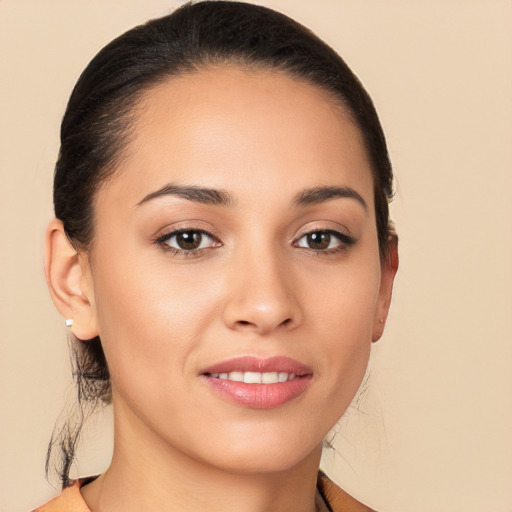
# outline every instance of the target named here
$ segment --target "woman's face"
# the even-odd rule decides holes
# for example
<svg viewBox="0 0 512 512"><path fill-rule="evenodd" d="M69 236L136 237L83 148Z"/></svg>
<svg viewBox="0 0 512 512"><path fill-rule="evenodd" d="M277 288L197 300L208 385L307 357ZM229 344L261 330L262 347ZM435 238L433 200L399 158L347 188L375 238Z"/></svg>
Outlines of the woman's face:
<svg viewBox="0 0 512 512"><path fill-rule="evenodd" d="M139 106L133 137L115 176L98 191L95 206L95 237L83 283L112 375L117 432L126 437L142 436L147 442L206 463L240 471L264 471L290 468L317 450L328 431L345 411L357 390L366 369L371 344L389 299L379 256L374 208L372 176L360 133L345 111L319 89L277 73L220 68L168 80L147 92Z"/></svg>

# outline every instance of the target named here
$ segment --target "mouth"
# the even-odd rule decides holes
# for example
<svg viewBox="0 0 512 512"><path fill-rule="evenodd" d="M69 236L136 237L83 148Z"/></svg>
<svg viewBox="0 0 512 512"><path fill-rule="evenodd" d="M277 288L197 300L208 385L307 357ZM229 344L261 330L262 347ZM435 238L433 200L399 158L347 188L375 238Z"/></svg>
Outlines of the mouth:
<svg viewBox="0 0 512 512"><path fill-rule="evenodd" d="M237 382L243 382L247 384L273 384L285 382L300 377L293 373L281 372L254 372L248 371L244 372L240 371L233 371L229 373L210 373L205 375L213 378Z"/></svg>
<svg viewBox="0 0 512 512"><path fill-rule="evenodd" d="M305 392L313 377L312 369L292 359L285 357L277 357L262 359L247 356L224 361L202 371L200 376L217 396L234 404L256 409L268 409L281 406L297 398Z"/></svg>

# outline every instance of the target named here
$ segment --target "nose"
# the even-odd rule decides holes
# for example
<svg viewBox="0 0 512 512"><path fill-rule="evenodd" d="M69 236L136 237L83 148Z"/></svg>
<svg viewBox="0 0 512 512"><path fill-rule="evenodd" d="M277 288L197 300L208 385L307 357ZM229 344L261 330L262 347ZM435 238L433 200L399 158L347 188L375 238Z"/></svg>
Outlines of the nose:
<svg viewBox="0 0 512 512"><path fill-rule="evenodd" d="M278 255L271 251L246 254L231 266L230 277L228 285L228 296L223 313L223 319L226 326L231 329L243 332L252 332L263 336L279 331L288 331L296 328L302 322L302 312L298 299L297 280L294 280L290 266L284 261L280 261Z"/></svg>

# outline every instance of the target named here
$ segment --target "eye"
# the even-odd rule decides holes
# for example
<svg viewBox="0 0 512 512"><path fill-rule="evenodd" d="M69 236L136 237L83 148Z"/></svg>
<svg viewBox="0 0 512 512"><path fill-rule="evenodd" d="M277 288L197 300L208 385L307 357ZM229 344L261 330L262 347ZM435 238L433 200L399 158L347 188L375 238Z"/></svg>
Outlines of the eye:
<svg viewBox="0 0 512 512"><path fill-rule="evenodd" d="M332 230L316 230L308 233L300 237L295 244L298 247L310 249L317 251L335 251L338 249L342 249L354 243L354 240L349 236L343 233Z"/></svg>
<svg viewBox="0 0 512 512"><path fill-rule="evenodd" d="M161 236L156 242L167 247L166 248L181 252L193 252L216 246L217 242L214 238L203 230L191 229L183 229Z"/></svg>

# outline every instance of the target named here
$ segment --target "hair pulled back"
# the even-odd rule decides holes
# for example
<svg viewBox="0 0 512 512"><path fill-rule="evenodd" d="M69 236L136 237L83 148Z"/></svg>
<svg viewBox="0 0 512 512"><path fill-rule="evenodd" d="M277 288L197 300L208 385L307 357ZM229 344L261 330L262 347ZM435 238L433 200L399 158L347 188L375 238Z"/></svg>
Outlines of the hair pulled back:
<svg viewBox="0 0 512 512"><path fill-rule="evenodd" d="M385 257L388 247L389 225L388 203L391 199L393 178L384 135L372 101L357 78L337 53L306 28L288 17L265 7L239 2L217 0L185 4L171 14L133 28L112 41L97 54L82 73L70 97L61 127L61 145L54 178L54 205L56 217L62 221L67 237L77 250L89 250L94 243L94 197L99 187L119 169L123 156L123 150L130 140L137 102L148 89L169 78L224 64L264 70L277 70L327 91L335 101L343 104L362 134L373 172L377 231L381 256ZM69 474L81 428L88 414L100 403L108 404L111 400L110 378L100 339L86 341L72 340L73 372L77 385L79 411L74 423L70 417L64 426L56 427L48 450L47 467L48 471L52 449L58 445L61 461L57 465L63 485L69 484Z"/></svg>

